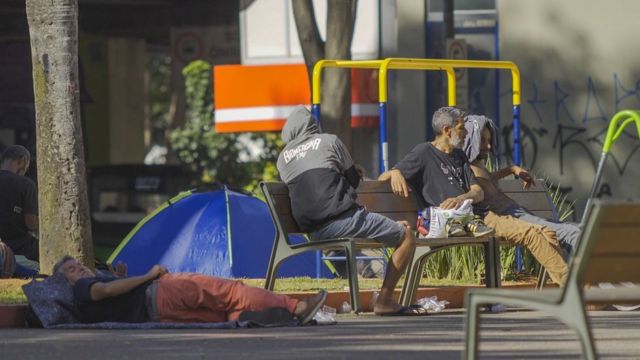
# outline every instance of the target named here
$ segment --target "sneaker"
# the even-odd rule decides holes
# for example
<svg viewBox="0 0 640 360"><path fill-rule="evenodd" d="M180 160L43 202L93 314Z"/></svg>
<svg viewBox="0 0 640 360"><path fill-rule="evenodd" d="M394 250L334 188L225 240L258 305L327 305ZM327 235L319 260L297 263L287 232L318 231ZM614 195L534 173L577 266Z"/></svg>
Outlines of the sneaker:
<svg viewBox="0 0 640 360"><path fill-rule="evenodd" d="M460 220L459 220L451 218L447 221L445 228L447 232L447 236L450 237L454 237L467 236L467 233L464 228Z"/></svg>
<svg viewBox="0 0 640 360"><path fill-rule="evenodd" d="M474 218L465 225L466 230L470 233L475 237L480 237L489 235L493 235L496 231L494 229L486 225L482 219L478 216L474 216Z"/></svg>

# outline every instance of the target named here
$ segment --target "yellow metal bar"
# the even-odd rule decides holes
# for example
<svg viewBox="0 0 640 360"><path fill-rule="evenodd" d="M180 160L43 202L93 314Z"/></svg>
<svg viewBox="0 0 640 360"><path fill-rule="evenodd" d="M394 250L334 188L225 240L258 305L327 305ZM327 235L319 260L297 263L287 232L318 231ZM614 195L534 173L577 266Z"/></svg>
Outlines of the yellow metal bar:
<svg viewBox="0 0 640 360"><path fill-rule="evenodd" d="M388 69L403 70L431 70L435 71L439 70L443 70L447 72L449 92L449 102L452 107L456 102L455 87L456 89L455 78L455 73L452 67L436 65L424 62L420 63L401 61L398 60L400 59L388 58L381 62L379 69L379 102L387 102L388 99L387 84Z"/></svg>
<svg viewBox="0 0 640 360"><path fill-rule="evenodd" d="M454 70L450 67L446 69L447 75L447 79L448 87L447 85L448 97L448 105L451 106L456 106L457 102L456 86L456 77L455 70Z"/></svg>
<svg viewBox="0 0 640 360"><path fill-rule="evenodd" d="M448 104L455 107L456 101L455 91L456 87L454 69L461 68L505 69L511 71L512 79L513 105L520 105L521 101L521 86L519 70L515 64L509 61L462 60L448 59L393 58L388 58L383 60L319 60L314 67L312 79L312 100L313 104L320 104L320 83L322 68L327 67L350 68L360 68L379 69L379 102L386 102L388 97L387 88L387 74L389 69L406 70L442 70L447 72L448 90Z"/></svg>
<svg viewBox="0 0 640 360"><path fill-rule="evenodd" d="M513 105L521 105L521 88L520 73L518 68L513 62L507 61L464 60L446 59L431 59L409 58L388 58L390 63L389 68L400 68L401 65L403 69L409 68L411 65L422 66L428 65L433 66L439 66L443 68L473 68L496 69L501 69L510 70L512 75L512 83ZM451 104L451 92L449 95Z"/></svg>
<svg viewBox="0 0 640 360"><path fill-rule="evenodd" d="M387 103L387 76L390 60L386 58L380 66L378 75L379 79L379 103Z"/></svg>
<svg viewBox="0 0 640 360"><path fill-rule="evenodd" d="M323 67L335 61L329 60L319 60L314 66L312 77L312 104L320 104L320 92L321 74Z"/></svg>

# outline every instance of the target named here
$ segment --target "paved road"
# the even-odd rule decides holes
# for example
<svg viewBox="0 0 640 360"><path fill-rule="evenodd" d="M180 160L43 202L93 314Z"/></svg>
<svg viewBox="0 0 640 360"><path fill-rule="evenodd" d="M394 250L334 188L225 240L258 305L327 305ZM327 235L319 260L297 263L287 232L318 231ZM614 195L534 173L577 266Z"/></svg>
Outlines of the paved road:
<svg viewBox="0 0 640 360"><path fill-rule="evenodd" d="M157 330L147 331L125 330L70 330L6 329L0 330L0 359L211 359L215 358L294 359L460 359L463 343L463 312L452 311L418 318L394 317L381 318L369 314L338 316L339 325L296 328L221 330ZM540 312L512 311L500 314L483 314L482 359L580 359L579 343L571 330L551 318L540 318ZM640 359L640 311L631 313L599 311L591 313L599 352L602 359Z"/></svg>

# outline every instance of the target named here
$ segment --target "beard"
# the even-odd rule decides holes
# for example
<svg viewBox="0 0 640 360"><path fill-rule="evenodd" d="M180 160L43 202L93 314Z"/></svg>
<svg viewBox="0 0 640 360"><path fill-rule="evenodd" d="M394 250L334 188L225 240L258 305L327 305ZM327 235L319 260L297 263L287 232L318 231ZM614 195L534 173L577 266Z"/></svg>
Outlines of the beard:
<svg viewBox="0 0 640 360"><path fill-rule="evenodd" d="M463 145L463 141L462 140L457 134L458 133L453 132L451 137L450 140L450 145L456 149L462 149Z"/></svg>

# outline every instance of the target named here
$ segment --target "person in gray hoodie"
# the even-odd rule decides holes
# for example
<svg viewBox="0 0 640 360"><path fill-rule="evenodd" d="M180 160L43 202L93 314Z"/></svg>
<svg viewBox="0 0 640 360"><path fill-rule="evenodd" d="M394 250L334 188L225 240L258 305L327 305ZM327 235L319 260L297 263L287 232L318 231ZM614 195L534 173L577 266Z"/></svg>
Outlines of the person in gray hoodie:
<svg viewBox="0 0 640 360"><path fill-rule="evenodd" d="M374 312L379 315L424 315L424 311L417 307L403 307L393 300L393 292L415 249L415 240L407 222L396 222L379 214L369 212L358 204L356 190L360 180L360 176L346 147L336 135L321 133L319 125L310 112L304 106L297 106L286 121L281 134L286 146L278 157L277 166L281 178L288 186L293 217L300 229L308 234L311 241L345 237L367 238L376 240L395 249L390 259L380 293L374 305Z"/></svg>

